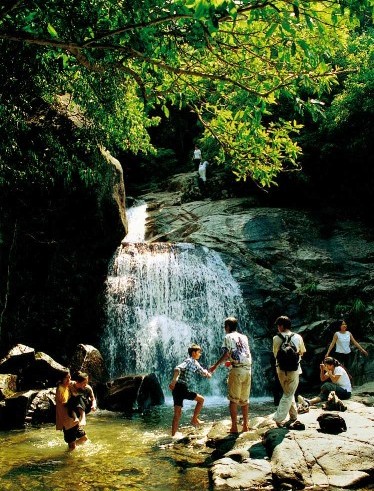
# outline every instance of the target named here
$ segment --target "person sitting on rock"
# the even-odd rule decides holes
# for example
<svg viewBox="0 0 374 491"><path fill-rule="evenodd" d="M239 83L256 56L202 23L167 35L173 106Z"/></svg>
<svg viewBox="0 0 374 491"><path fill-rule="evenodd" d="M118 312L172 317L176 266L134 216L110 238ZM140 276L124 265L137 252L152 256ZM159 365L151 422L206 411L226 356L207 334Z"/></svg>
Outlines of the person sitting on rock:
<svg viewBox="0 0 374 491"><path fill-rule="evenodd" d="M345 401L351 397L352 388L349 376L339 361L331 357L326 357L321 365L320 363L320 379L323 383L320 390L320 394L312 399L308 399L298 395L298 403L303 406L309 406L323 401L327 401L329 395L331 391L335 391L338 398Z"/></svg>
<svg viewBox="0 0 374 491"><path fill-rule="evenodd" d="M88 383L88 374L84 372L79 371L76 378L76 381L72 381L70 385L70 396L66 404L69 412L69 416L78 422L82 426L86 424L86 420L85 415L92 411L95 411L97 406L92 387Z"/></svg>
<svg viewBox="0 0 374 491"><path fill-rule="evenodd" d="M212 376L210 372L203 368L198 361L201 355L202 351L201 347L196 344L192 344L188 349L188 353L189 357L177 366L174 370L173 378L169 386L172 392L174 404L174 414L172 424L172 436L175 436L178 428L182 412L183 402L184 399L197 401L191 422L192 425L196 426L202 422L198 418L204 403L204 397L197 393L189 390L189 386L192 374L197 373L202 376L209 378Z"/></svg>

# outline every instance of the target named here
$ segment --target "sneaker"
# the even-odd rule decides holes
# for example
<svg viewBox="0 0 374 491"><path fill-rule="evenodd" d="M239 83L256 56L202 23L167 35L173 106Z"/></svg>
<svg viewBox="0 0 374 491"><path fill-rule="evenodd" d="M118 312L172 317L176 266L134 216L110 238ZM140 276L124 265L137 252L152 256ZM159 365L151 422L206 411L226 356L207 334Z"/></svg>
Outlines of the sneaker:
<svg viewBox="0 0 374 491"><path fill-rule="evenodd" d="M309 407L310 406L310 402L309 400L305 398L300 395L298 397L298 402L300 405Z"/></svg>

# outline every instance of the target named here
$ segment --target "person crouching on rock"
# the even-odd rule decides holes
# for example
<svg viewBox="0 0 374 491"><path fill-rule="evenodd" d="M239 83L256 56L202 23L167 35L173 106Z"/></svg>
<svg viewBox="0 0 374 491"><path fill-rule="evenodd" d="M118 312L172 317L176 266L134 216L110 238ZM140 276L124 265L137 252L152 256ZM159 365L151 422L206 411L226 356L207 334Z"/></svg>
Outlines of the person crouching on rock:
<svg viewBox="0 0 374 491"><path fill-rule="evenodd" d="M177 366L174 370L173 378L169 385L172 392L174 404L174 414L172 424L172 436L175 436L178 429L179 423L181 417L183 404L184 399L197 401L191 422L192 425L196 426L202 422L198 418L204 403L204 397L197 393L189 390L192 374L197 373L204 377L210 378L212 376L210 372L203 368L198 361L201 355L202 351L201 347L196 344L192 344L188 349L188 353L189 357Z"/></svg>
<svg viewBox="0 0 374 491"><path fill-rule="evenodd" d="M320 367L320 379L323 383L321 387L319 395L311 399L306 399L299 395L298 402L301 404L312 405L323 401L327 401L330 392L334 391L339 399L346 400L351 397L352 388L349 376L339 361L331 357L326 357Z"/></svg>
<svg viewBox="0 0 374 491"><path fill-rule="evenodd" d="M58 383L56 391L56 430L62 430L64 435L64 439L70 450L75 449L76 444L83 443L88 440L85 432L81 427L77 418L69 416L69 411L67 405L67 403L70 397L71 375L69 370L66 370L63 374L62 380Z"/></svg>

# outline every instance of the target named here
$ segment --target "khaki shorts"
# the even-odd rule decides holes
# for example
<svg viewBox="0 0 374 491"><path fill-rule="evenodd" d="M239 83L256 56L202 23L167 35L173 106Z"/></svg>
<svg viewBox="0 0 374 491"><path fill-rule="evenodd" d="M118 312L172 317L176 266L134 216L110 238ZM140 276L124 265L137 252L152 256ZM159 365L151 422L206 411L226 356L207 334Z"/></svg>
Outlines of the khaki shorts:
<svg viewBox="0 0 374 491"><path fill-rule="evenodd" d="M228 399L233 402L241 406L248 404L249 397L251 384L251 367L232 367L229 373L228 380Z"/></svg>

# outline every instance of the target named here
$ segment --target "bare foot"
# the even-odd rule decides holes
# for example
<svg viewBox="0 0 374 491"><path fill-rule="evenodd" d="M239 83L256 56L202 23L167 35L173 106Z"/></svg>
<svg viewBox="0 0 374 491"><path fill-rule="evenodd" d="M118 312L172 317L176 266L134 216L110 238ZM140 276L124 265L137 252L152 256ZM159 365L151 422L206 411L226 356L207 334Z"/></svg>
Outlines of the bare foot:
<svg viewBox="0 0 374 491"><path fill-rule="evenodd" d="M196 427L197 426L203 423L203 421L198 419L192 419L191 422L192 425Z"/></svg>
<svg viewBox="0 0 374 491"><path fill-rule="evenodd" d="M229 431L229 433L234 434L238 434L239 432L238 433L238 428L236 427L231 427Z"/></svg>
<svg viewBox="0 0 374 491"><path fill-rule="evenodd" d="M242 428L242 432L248 432L249 431L249 427L247 426L243 426Z"/></svg>

